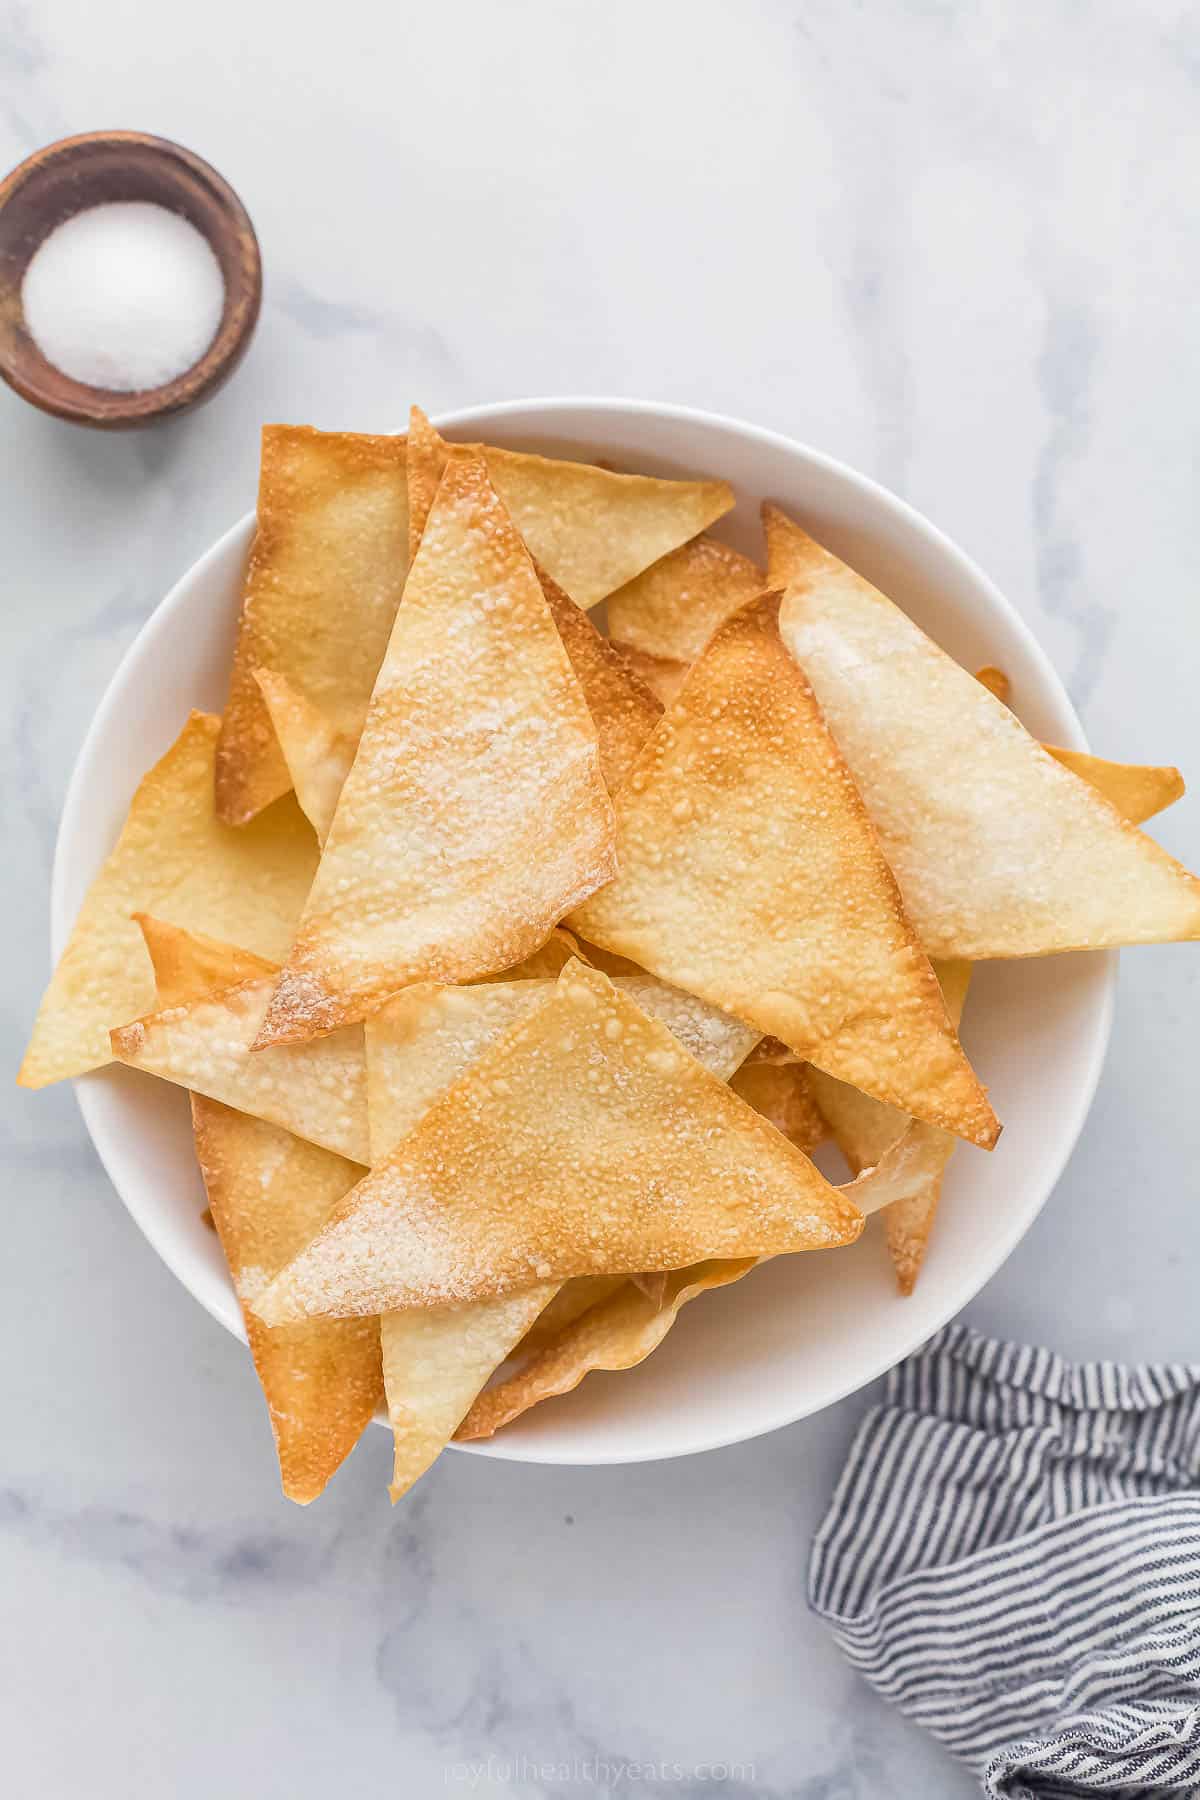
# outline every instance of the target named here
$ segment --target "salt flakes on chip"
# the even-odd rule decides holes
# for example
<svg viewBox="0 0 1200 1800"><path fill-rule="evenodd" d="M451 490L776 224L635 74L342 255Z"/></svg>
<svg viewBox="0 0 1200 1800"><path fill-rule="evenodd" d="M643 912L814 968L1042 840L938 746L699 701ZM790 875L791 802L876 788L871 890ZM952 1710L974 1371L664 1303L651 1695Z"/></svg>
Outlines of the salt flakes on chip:
<svg viewBox="0 0 1200 1800"><path fill-rule="evenodd" d="M913 933L867 815L807 683L778 638L776 596L748 604L720 627L652 736L617 801L619 875L571 917L583 939L605 946L782 1040L801 1056L882 1099L990 1148L999 1126L947 1018L935 977Z"/></svg>
<svg viewBox="0 0 1200 1800"><path fill-rule="evenodd" d="M176 741L140 782L115 846L90 887L44 997L18 1080L33 1089L111 1062L109 1031L152 1009L155 997L153 971L134 914L143 911L277 960L286 952L317 864L314 835L291 797L283 798L241 831L217 820L213 796L214 754L220 720L194 712Z"/></svg>
<svg viewBox="0 0 1200 1800"><path fill-rule="evenodd" d="M274 973L242 981L219 992L208 991L112 1031L112 1051L121 1062L281 1126L336 1154L365 1165L370 1155L363 1028L356 1024L307 1043L255 1052L251 1049L262 1023L275 983Z"/></svg>
<svg viewBox="0 0 1200 1800"><path fill-rule="evenodd" d="M355 760L341 794L311 893L266 1019L260 1045L299 1040L366 1016L399 988L421 979L461 981L508 967L541 945L558 920L613 872L613 816L601 773L596 731L527 553L477 457L448 463L414 561Z"/></svg>
<svg viewBox="0 0 1200 1800"><path fill-rule="evenodd" d="M683 1050L664 1025L650 1017L599 972L573 963L563 972L552 995L480 1057L350 1196L338 1217L260 1298L260 1314L266 1322L481 1298L571 1276L685 1266L704 1248L728 1256L831 1247L857 1237L861 1217L796 1149Z"/></svg>
<svg viewBox="0 0 1200 1800"><path fill-rule="evenodd" d="M772 506L765 510L771 581L787 590L780 618L784 640L808 678L870 811L919 937L930 955L978 960L1200 937L1200 882L1038 744L995 695L941 650L894 604Z"/></svg>

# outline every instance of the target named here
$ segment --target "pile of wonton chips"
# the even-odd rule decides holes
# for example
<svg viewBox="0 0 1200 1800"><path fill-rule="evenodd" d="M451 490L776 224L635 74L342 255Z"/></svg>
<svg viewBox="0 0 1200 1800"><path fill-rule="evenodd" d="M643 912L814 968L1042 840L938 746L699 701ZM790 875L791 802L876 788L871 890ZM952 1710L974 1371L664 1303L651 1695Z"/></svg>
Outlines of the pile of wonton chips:
<svg viewBox="0 0 1200 1800"><path fill-rule="evenodd" d="M849 1246L877 1211L902 1294L918 1279L955 1142L990 1151L1001 1127L957 1036L973 961L1200 936L1200 884L1137 828L1184 791L1177 770L1116 764L1035 742L1009 708L1002 670L963 671L886 598L773 505L765 508L765 568L707 533L735 502L722 480L665 480L475 444L447 444L417 408L407 438L266 428L258 513L224 718L195 714L143 780L44 998L19 1080L32 1088L117 1061L189 1091L199 1164L267 1402L285 1493L303 1503L318 1495L382 1403L395 1433L393 1499L408 1490L452 1438L483 1438L596 1369L628 1369L653 1351L688 1301L745 1277L761 1259ZM810 1158L829 1138L853 1177L835 1186ZM587 612L607 600L608 637Z"/></svg>

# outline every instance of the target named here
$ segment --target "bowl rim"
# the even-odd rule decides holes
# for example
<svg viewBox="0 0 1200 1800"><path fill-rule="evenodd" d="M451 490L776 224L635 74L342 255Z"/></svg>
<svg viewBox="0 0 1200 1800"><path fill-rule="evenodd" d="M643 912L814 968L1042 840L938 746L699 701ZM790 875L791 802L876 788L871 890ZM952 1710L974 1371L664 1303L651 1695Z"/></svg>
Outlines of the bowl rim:
<svg viewBox="0 0 1200 1800"><path fill-rule="evenodd" d="M933 1326L922 1324L898 1354L889 1350L852 1375L817 1404L786 1402L743 1427L737 1416L674 1448L572 1452L570 1444L546 1447L520 1437L451 1444L450 1448L497 1459L556 1466L603 1466L667 1460L733 1446L773 1432L830 1407L867 1386L907 1357L973 1300L993 1278L1034 1223L1059 1182L1091 1108L1111 1038L1114 1013L1118 952L1093 953L1104 982L1086 1046L1079 1052L1083 1080L1038 1204L1015 1215L968 1293L949 1301ZM843 462L796 439L727 415L678 404L610 396L546 396L497 402L442 413L434 420L440 430L480 429L537 412L547 420L585 410L615 417L632 414L675 423L725 429L825 471L899 519L978 591L1006 622L1055 699L1068 725L1069 748L1087 751L1088 743L1074 707L1047 653L1016 609L966 552L906 500ZM227 529L190 565L155 606L120 659L95 710L71 771L56 838L50 892L52 965L56 965L75 919L67 904L68 856L83 809L90 763L118 700L128 669L169 626L182 593L251 530L255 514L252 508ZM139 1229L188 1293L227 1330L230 1325L193 1287L155 1215L131 1203L113 1175L96 1129L95 1091L83 1075L72 1082L84 1123L105 1173Z"/></svg>

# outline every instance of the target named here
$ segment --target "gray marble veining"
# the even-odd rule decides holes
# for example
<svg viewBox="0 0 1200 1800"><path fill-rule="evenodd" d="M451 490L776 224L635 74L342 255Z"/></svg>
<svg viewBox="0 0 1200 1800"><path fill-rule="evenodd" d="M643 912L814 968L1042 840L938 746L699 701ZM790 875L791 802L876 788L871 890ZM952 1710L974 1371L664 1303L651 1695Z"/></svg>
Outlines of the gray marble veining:
<svg viewBox="0 0 1200 1800"><path fill-rule="evenodd" d="M87 722L126 644L175 577L251 501L263 419L390 429L415 397L431 409L536 393L638 393L735 412L818 444L895 487L955 536L1014 599L1065 674L1099 751L1200 769L1195 420L1200 411L1194 213L1200 25L1178 1L1055 0L990 9L913 0L746 0L430 6L211 1L205 8L0 3L0 163L66 132L119 123L176 137L210 158L240 189L263 239L264 321L244 369L203 414L140 436L75 433L0 393L6 602L0 614L0 750L7 773L3 1023L13 1068L47 968L47 888L57 812ZM806 1549L866 1395L767 1440L701 1458L621 1469L543 1469L451 1455L396 1514L382 1500L388 1445L373 1433L318 1506L302 1514L280 1501L245 1354L184 1296L121 1210L93 1156L69 1093L0 1091L8 1186L0 1514L2 1789L23 1795L345 1797L502 1791L537 1800L587 1793L820 1800L968 1796L974 1784L855 1680L803 1605ZM1113 1049L1091 1120L1052 1205L967 1315L983 1329L1044 1340L1071 1355L1195 1356L1195 1040L1200 962L1185 946L1125 957ZM1189 798L1160 822L1167 847L1200 859L1200 816Z"/></svg>

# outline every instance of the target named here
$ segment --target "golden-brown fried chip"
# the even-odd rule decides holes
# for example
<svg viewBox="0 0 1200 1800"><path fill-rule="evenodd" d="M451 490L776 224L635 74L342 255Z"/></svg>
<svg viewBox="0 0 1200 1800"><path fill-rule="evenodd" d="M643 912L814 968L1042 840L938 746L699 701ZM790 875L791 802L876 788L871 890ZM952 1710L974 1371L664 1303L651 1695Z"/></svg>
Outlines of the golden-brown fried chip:
<svg viewBox="0 0 1200 1800"><path fill-rule="evenodd" d="M663 662L689 664L696 660L719 623L767 587L765 571L742 554L710 537L701 536L673 551L607 598L607 617L613 640Z"/></svg>
<svg viewBox="0 0 1200 1800"><path fill-rule="evenodd" d="M1173 766L1125 764L1108 760L1083 752L1048 744L1042 745L1054 758L1097 790L1130 823L1138 825L1170 806L1185 794L1185 783L1181 772ZM988 667L976 671L976 677L999 699L1008 704L1011 688L1007 675L999 669Z"/></svg>
<svg viewBox="0 0 1200 1800"><path fill-rule="evenodd" d="M483 445L446 445L419 408L412 408L408 468L412 513L411 538L419 540L447 455L482 454L486 459L489 476L533 556L581 607L591 607L732 508L735 495L724 481L681 481L615 473L607 469Z"/></svg>
<svg viewBox="0 0 1200 1800"><path fill-rule="evenodd" d="M566 1286L571 1296L557 1303L556 1283L540 1284L511 1296L447 1306L384 1312L381 1321L386 1388L396 1444L392 1497L399 1498L439 1454L486 1380L536 1324L551 1335L566 1322L566 1309L574 1303L573 1316L623 1283L620 1277L585 1277ZM365 1023L372 1161L379 1161L483 1051L552 991L553 983L525 979L509 985L490 983L452 989L425 983L407 990ZM643 975L621 983L647 1011L656 1012L706 1065L724 1077L732 1070L754 1033L704 1003ZM557 1323L545 1325L548 1311Z"/></svg>
<svg viewBox="0 0 1200 1800"><path fill-rule="evenodd" d="M542 945L559 918L613 872L613 813L601 772L596 730L527 554L478 457L449 463L412 568L354 764L342 793L308 902L264 1025L260 1046L298 1041L366 1016L400 988L423 979L462 981L511 966Z"/></svg>
<svg viewBox="0 0 1200 1800"><path fill-rule="evenodd" d="M567 1325L552 1342L514 1374L480 1393L455 1435L460 1442L486 1438L542 1400L571 1392L591 1370L625 1370L643 1361L665 1338L683 1305L705 1291L738 1280L755 1266L755 1258L704 1262L666 1275L661 1298L651 1297L632 1281Z"/></svg>
<svg viewBox="0 0 1200 1800"><path fill-rule="evenodd" d="M132 916L139 927L152 964L156 990L154 1011L160 1012L256 978L276 975L278 964L240 948L139 912Z"/></svg>
<svg viewBox="0 0 1200 1800"><path fill-rule="evenodd" d="M1066 748L1045 745L1050 755L1096 790L1132 825L1140 824L1175 803L1185 793L1185 782L1179 770L1171 766L1124 764Z"/></svg>
<svg viewBox="0 0 1200 1800"><path fill-rule="evenodd" d="M407 564L407 502L404 437L319 432L311 428L276 425L263 430L257 529L248 565L229 696L217 756L216 775L218 816L232 824L243 823L289 789L292 781L255 674L260 668L275 672L324 717L331 729L357 741L403 587Z"/></svg>
<svg viewBox="0 0 1200 1800"><path fill-rule="evenodd" d="M455 1436L463 1441L489 1436L541 1400L570 1392L592 1370L620 1371L636 1365L656 1349L676 1321L681 1306L707 1290L739 1280L762 1259L711 1260L683 1270L634 1277L612 1295L590 1300L586 1294L572 1292L583 1283L567 1283L517 1349L530 1355L511 1376L479 1393ZM906 1134L886 1151L878 1164L840 1192L868 1213L882 1209L893 1213L925 1192L932 1148L947 1135L924 1124L911 1124ZM556 1328L548 1342L541 1320ZM561 1316L555 1317L557 1302L565 1301Z"/></svg>
<svg viewBox="0 0 1200 1800"><path fill-rule="evenodd" d="M472 985L523 980L554 979L572 958L579 954L579 947L573 935L563 927L556 927L544 943L512 967L479 978Z"/></svg>
<svg viewBox="0 0 1200 1800"><path fill-rule="evenodd" d="M394 1438L394 1468L388 1493L395 1503L434 1462L454 1434L475 1397L535 1321L554 1292L554 1284L543 1284L486 1300L384 1312L379 1320L387 1407Z"/></svg>
<svg viewBox="0 0 1200 1800"><path fill-rule="evenodd" d="M917 1126L907 1115L813 1069L810 1073L810 1090L853 1174L876 1167L907 1137L906 1168L918 1175L912 1191L883 1208L887 1242L902 1294L911 1294L922 1263L940 1199L943 1176L956 1140L928 1124ZM956 1026L960 1023L972 966L963 960L935 964L950 1018ZM864 1211L869 1210L860 1192L855 1199Z"/></svg>
<svg viewBox="0 0 1200 1800"><path fill-rule="evenodd" d="M666 708L673 702L686 678L690 665L686 663L650 656L613 637L614 646L619 649L627 664Z"/></svg>
<svg viewBox="0 0 1200 1800"><path fill-rule="evenodd" d="M778 637L776 596L764 596L721 624L676 700L652 735L617 801L619 876L571 916L582 938L634 959L654 973L777 1036L809 1061L904 1109L990 1148L1000 1129L945 1013L936 978L912 931L868 816L807 684Z"/></svg>
<svg viewBox="0 0 1200 1800"><path fill-rule="evenodd" d="M931 956L972 960L1200 937L1200 883L1039 745L992 693L942 651L890 601L773 507L765 508L771 580L788 588L780 619L785 642L807 676L872 815L918 936Z"/></svg>
<svg viewBox="0 0 1200 1800"><path fill-rule="evenodd" d="M814 1099L807 1064L795 1061L779 1064L763 1061L748 1060L731 1076L730 1085L735 1092L803 1151L808 1154L829 1136L829 1128Z"/></svg>
<svg viewBox="0 0 1200 1800"><path fill-rule="evenodd" d="M1006 704L1010 702L1011 682L1006 672L995 666L986 665L975 672L976 679L990 691L997 699Z"/></svg>
<svg viewBox="0 0 1200 1800"><path fill-rule="evenodd" d="M283 955L290 941L316 866L316 843L293 798L285 798L245 830L235 831L216 820L213 798L213 762L219 719L193 712L178 740L139 783L117 842L88 891L68 943L45 993L18 1081L32 1089L110 1062L109 1031L154 1007L154 973L133 913L143 911L275 958Z"/></svg>
<svg viewBox="0 0 1200 1800"><path fill-rule="evenodd" d="M566 1327L592 1308L626 1285L628 1278L623 1275L610 1276L586 1276L574 1278L561 1286L516 1347L514 1354L521 1357L532 1355L554 1341Z"/></svg>
<svg viewBox="0 0 1200 1800"><path fill-rule="evenodd" d="M358 738L338 730L329 717L305 698L284 676L261 668L253 673L270 717L299 805L312 825L320 843L324 843L346 777L353 762Z"/></svg>
<svg viewBox="0 0 1200 1800"><path fill-rule="evenodd" d="M446 1304L580 1275L681 1267L696 1259L699 1247L727 1256L826 1247L855 1240L862 1218L798 1151L687 1053L669 1031L599 972L571 963L547 1000L477 1059L351 1195L332 1224L282 1273L258 1302L264 1321Z"/></svg>
<svg viewBox="0 0 1200 1800"><path fill-rule="evenodd" d="M275 976L268 974L160 1011L112 1032L112 1051L120 1061L279 1126L333 1153L365 1165L370 1161L365 1060L362 1025L351 1026L314 1041L256 1052L251 1050L274 988Z"/></svg>
<svg viewBox="0 0 1200 1800"><path fill-rule="evenodd" d="M616 793L663 710L660 702L612 644L598 632L586 613L542 570L538 571L546 601L585 697L597 731L602 771L609 793Z"/></svg>
<svg viewBox="0 0 1200 1800"><path fill-rule="evenodd" d="M520 1019L546 1000L554 989L554 980L519 979L510 983L490 982L457 987L421 982L404 991L364 1023L372 1163L378 1162L406 1132L412 1129L435 1100ZM688 1051L722 1080L728 1080L756 1042L756 1031L700 999L645 974L617 977L615 983L647 1013L660 1019Z"/></svg>
<svg viewBox="0 0 1200 1800"><path fill-rule="evenodd" d="M295 1137L280 1128L199 1096L192 1097L196 1149L211 1208L241 1306L254 1362L266 1398L286 1497L305 1505L317 1496L354 1446L383 1398L378 1324L375 1319L317 1320L267 1329L251 1310L251 1302L271 1276L317 1233L362 1172L359 1167Z"/></svg>

